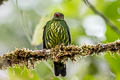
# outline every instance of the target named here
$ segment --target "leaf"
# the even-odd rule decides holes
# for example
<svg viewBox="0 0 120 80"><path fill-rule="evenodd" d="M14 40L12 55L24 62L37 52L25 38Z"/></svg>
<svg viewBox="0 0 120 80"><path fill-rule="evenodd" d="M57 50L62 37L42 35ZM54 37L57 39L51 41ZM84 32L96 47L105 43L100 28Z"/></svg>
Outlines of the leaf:
<svg viewBox="0 0 120 80"><path fill-rule="evenodd" d="M70 17L75 17L79 15L78 12L79 14L80 2L82 0L64 0L61 6L62 6L63 12L64 14Z"/></svg>
<svg viewBox="0 0 120 80"><path fill-rule="evenodd" d="M119 34L118 34L114 31L108 26L107 25L107 30L105 36L106 34L106 41L104 42L111 42L119 39L120 38Z"/></svg>
<svg viewBox="0 0 120 80"><path fill-rule="evenodd" d="M116 53L112 53L108 52L109 53L105 54L105 57L112 71L117 74L119 73L120 75L120 68L119 70L120 66L120 55Z"/></svg>
<svg viewBox="0 0 120 80"><path fill-rule="evenodd" d="M30 70L25 67L14 66L16 67L13 68L11 67L8 69L10 80L40 80L40 79L36 72L32 70Z"/></svg>
<svg viewBox="0 0 120 80"><path fill-rule="evenodd" d="M93 77L95 76L89 75L85 75L82 80L97 80Z"/></svg>
<svg viewBox="0 0 120 80"><path fill-rule="evenodd" d="M119 10L120 6L120 1L118 0L111 2L106 6L104 7L105 11L104 10L105 15L111 19L115 20L119 18L120 16L119 12L120 12Z"/></svg>

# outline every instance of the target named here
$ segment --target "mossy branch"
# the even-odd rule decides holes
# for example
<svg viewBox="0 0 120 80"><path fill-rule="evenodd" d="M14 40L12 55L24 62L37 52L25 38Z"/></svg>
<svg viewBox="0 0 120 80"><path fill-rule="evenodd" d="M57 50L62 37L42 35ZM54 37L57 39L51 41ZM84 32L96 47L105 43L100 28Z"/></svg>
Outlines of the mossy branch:
<svg viewBox="0 0 120 80"><path fill-rule="evenodd" d="M33 64L37 61L47 60L49 59L55 61L60 61L64 62L68 60L69 59L73 60L71 61L75 60L76 57L84 56L88 56L94 54L99 54L99 53L108 51L111 52L116 52L120 51L120 41L116 41L111 43L105 44L89 45L83 45L79 47L74 45L64 46L63 44L59 46L57 46L54 48L48 50L42 49L44 50L34 50L24 49L26 48L22 49L16 49L16 50L3 55L3 56L0 57L0 68L2 69L10 66L14 66L16 64L21 65L25 64L28 68L29 64L31 65L35 65Z"/></svg>

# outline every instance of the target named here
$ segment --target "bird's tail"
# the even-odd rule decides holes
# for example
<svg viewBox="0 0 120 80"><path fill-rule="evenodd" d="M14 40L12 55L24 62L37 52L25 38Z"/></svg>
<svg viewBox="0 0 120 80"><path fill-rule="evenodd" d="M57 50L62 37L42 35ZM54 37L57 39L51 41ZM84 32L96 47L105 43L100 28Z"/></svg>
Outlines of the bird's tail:
<svg viewBox="0 0 120 80"><path fill-rule="evenodd" d="M54 71L56 76L59 76L61 73L61 76L64 76L62 77L66 76L66 64L65 64L61 62L54 62Z"/></svg>

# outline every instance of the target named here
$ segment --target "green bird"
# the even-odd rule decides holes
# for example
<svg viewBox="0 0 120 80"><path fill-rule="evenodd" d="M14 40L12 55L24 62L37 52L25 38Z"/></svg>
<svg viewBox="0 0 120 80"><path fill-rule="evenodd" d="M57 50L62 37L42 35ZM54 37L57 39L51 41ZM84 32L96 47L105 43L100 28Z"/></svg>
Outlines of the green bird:
<svg viewBox="0 0 120 80"><path fill-rule="evenodd" d="M43 48L46 49L54 48L56 45L61 45L62 43L66 46L70 44L71 42L71 38L69 28L64 19L64 15L61 13L57 12L55 13L54 14L54 15L52 19L48 21L44 27L43 34ZM54 71L56 76L59 76L61 73L61 76L66 76L66 64L62 62L58 61L60 62L54 62Z"/></svg>

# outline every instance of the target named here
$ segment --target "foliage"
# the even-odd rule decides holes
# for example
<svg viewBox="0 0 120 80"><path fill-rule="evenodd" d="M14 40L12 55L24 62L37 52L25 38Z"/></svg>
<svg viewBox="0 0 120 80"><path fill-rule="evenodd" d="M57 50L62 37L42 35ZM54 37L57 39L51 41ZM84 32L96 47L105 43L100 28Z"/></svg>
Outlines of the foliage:
<svg viewBox="0 0 120 80"><path fill-rule="evenodd" d="M17 79L22 80L40 80L40 79L37 74L36 74L34 70L30 70L25 67L21 68L23 67L16 66L13 68L11 67L7 70L9 70L9 74L10 80L19 80Z"/></svg>

